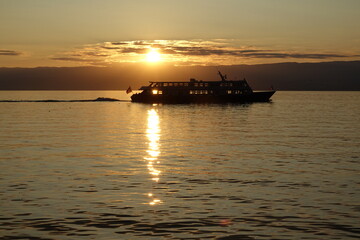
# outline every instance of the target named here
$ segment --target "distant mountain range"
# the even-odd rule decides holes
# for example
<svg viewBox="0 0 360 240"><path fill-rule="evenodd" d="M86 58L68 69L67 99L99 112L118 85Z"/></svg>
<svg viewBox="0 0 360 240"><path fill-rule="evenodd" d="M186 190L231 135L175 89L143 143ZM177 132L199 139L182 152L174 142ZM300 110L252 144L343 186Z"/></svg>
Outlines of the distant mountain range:
<svg viewBox="0 0 360 240"><path fill-rule="evenodd" d="M246 78L253 89L270 89L271 86L278 90L341 90L345 91L350 90L360 91L360 61L353 61L349 62L298 63L284 63L252 65L212 66L171 66L163 64L156 66L152 66L144 64L124 64L116 66L106 67L49 67L27 68L0 68L0 90L122 90L126 89L130 86L134 89L138 88L142 85L148 85L148 81L186 81L190 78L195 78L199 80L219 80L217 73L218 70L227 75L229 80Z"/></svg>

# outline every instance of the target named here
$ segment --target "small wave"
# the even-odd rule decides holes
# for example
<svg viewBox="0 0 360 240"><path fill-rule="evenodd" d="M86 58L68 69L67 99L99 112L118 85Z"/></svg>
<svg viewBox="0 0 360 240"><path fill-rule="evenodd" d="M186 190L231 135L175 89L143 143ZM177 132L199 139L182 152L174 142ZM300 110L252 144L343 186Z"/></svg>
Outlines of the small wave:
<svg viewBox="0 0 360 240"><path fill-rule="evenodd" d="M130 100L123 100L112 98L108 98L101 97L94 99L76 100L54 100L50 99L44 100L0 100L0 102L130 102Z"/></svg>

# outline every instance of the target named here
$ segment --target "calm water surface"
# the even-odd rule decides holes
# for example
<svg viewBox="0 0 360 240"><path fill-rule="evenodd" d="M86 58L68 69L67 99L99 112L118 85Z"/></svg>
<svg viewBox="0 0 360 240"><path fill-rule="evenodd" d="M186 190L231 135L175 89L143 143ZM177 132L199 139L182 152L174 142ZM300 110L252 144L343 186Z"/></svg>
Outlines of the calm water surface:
<svg viewBox="0 0 360 240"><path fill-rule="evenodd" d="M360 239L360 178L359 174L360 150L360 92L277 92L272 103L241 105L149 105L126 102L0 102L0 239L29 239L33 240L66 239L294 239ZM0 100L94 99L98 97L129 98L124 92L83 91L79 92L43 91L4 92L0 93Z"/></svg>

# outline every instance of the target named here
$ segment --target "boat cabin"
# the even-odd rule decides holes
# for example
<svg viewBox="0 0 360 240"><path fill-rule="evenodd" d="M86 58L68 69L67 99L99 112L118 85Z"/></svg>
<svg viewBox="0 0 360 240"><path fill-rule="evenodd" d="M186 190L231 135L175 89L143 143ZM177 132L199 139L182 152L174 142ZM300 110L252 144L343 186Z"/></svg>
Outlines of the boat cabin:
<svg viewBox="0 0 360 240"><path fill-rule="evenodd" d="M150 85L146 87L142 87L141 90L154 95L228 95L239 94L244 95L252 93L252 90L248 84L245 79L237 81L200 81L192 78L187 82L150 82Z"/></svg>

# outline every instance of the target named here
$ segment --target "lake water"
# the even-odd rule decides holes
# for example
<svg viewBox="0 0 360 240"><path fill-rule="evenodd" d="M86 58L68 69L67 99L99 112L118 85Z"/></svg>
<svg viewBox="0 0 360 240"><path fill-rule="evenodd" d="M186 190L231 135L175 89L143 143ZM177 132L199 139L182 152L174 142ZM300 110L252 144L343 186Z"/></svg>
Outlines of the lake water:
<svg viewBox="0 0 360 240"><path fill-rule="evenodd" d="M223 239L360 239L360 92L276 92L271 103L215 105L150 105L127 102L0 102L0 238L40 240L59 239ZM71 100L107 97L130 100L124 92L106 91L1 91L0 100Z"/></svg>

